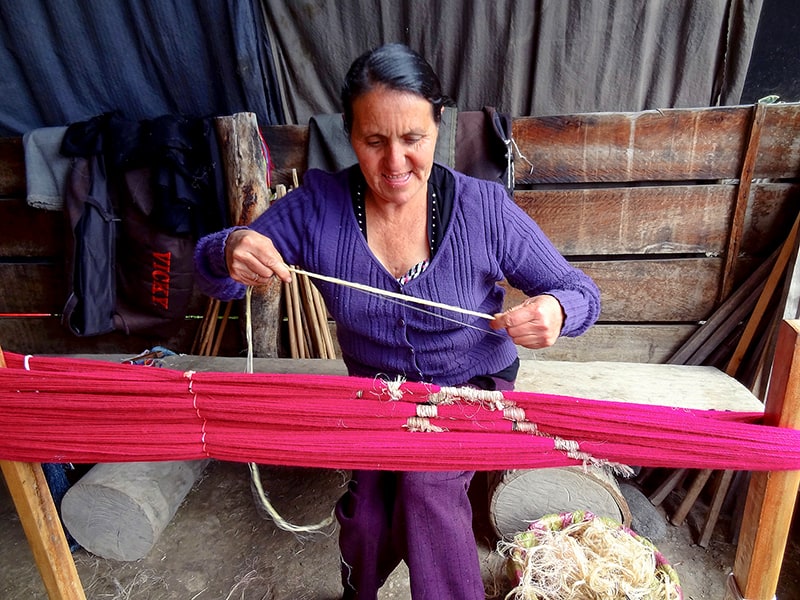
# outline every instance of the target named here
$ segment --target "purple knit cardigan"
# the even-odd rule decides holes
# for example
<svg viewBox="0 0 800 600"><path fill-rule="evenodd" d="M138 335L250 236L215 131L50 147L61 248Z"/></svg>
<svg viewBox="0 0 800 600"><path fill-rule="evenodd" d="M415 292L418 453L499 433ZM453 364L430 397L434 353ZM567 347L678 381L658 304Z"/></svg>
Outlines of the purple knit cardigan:
<svg viewBox="0 0 800 600"><path fill-rule="evenodd" d="M600 314L600 293L593 281L561 256L534 221L510 199L501 185L455 173L455 196L451 219L438 250L426 271L402 287L371 253L354 215L346 170L335 174L312 169L306 173L302 186L274 203L251 227L271 238L287 264L316 273L489 314L502 311L504 291L498 283L504 279L528 295L549 294L559 299L566 316L561 335L578 336L589 328ZM505 333L491 331L485 319L444 310L403 303L332 283L316 282L337 325L337 335L345 363L352 375L370 377L380 374L445 385L458 385L475 376L496 373L508 366L517 356L515 345ZM224 300L244 297L245 286L230 279L223 255L229 228L202 238L196 247L195 260L199 287L205 294Z"/></svg>

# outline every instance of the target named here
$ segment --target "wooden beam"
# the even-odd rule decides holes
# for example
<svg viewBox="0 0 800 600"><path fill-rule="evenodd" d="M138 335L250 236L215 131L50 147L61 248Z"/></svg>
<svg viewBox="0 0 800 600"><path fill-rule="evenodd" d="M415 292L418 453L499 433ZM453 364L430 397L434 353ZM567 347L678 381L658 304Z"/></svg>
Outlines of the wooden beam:
<svg viewBox="0 0 800 600"><path fill-rule="evenodd" d="M515 174L516 184L653 181L709 180L737 178L741 167L741 148L745 142L752 113L750 107L716 107L710 110L663 109L631 113L595 113L514 118L513 123L513 136L521 154L536 166L532 169L517 168ZM675 156L681 156L680 166L676 165Z"/></svg>
<svg viewBox="0 0 800 600"><path fill-rule="evenodd" d="M766 104L758 103L753 107L753 115L744 157L739 177L738 191L733 210L730 233L728 239L728 245L725 255L725 267L723 273L719 302L725 301L733 288L734 269L739 255L739 250L743 236L745 217L747 210L755 165L757 159L762 128L766 115Z"/></svg>
<svg viewBox="0 0 800 600"><path fill-rule="evenodd" d="M775 595L800 480L800 471L783 472L753 472L748 490L731 583L738 588L739 597L751 600L771 600ZM764 424L790 428L800 428L800 320L791 320L781 324L775 355L772 378L765 405ZM738 600L733 590L726 592L725 600Z"/></svg>
<svg viewBox="0 0 800 600"><path fill-rule="evenodd" d="M782 247L772 270L735 349L726 367L726 373L732 377L736 376L746 352L750 350L752 341L777 288L778 284L783 277L790 256L796 252L797 246L796 240L800 223L800 214L796 219L792 229ZM708 513L698 545L706 547L718 519L720 510L733 477L733 471L722 471L719 476L719 481L713 494L711 506ZM710 476L711 471L707 470L703 472ZM769 331L764 335L770 336ZM762 342L766 341L762 335Z"/></svg>
<svg viewBox="0 0 800 600"><path fill-rule="evenodd" d="M593 279L602 292L602 309L600 320L604 322L668 322L683 323L705 320L715 311L722 260L716 257L659 259L620 259L596 257L596 259L571 261L573 265L581 269ZM514 306L524 299L522 292L506 285L505 307Z"/></svg>
<svg viewBox="0 0 800 600"><path fill-rule="evenodd" d="M58 513L48 487L41 465L37 463L25 463L1 460L0 466L41 576L50 600L85 600L85 596ZM5 359L0 348L0 368L6 368Z"/></svg>

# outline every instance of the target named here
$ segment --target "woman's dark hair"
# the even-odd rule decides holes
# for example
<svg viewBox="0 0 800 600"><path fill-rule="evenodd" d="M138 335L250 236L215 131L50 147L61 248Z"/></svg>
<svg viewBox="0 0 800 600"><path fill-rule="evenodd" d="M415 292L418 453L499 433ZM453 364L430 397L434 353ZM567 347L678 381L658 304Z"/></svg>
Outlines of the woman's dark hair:
<svg viewBox="0 0 800 600"><path fill-rule="evenodd" d="M353 121L353 103L355 99L376 87L383 86L393 90L413 93L432 103L434 121L438 124L441 119L442 108L449 100L442 94L440 80L430 65L423 57L403 44L393 43L375 48L363 54L353 62L345 78L341 93L341 100L343 105L345 129L349 132Z"/></svg>

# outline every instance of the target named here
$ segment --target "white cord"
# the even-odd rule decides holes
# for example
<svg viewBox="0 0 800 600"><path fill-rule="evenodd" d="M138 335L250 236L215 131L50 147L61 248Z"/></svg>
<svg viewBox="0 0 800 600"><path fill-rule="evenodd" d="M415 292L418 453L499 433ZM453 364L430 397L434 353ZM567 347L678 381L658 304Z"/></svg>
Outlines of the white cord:
<svg viewBox="0 0 800 600"><path fill-rule="evenodd" d="M494 320L494 316L489 314L462 308L424 299L414 297L376 288L362 284L352 282L309 272L288 265L288 269L292 272L331 283L348 287L375 294L381 296L391 297L401 301L415 303L482 318L489 320Z"/></svg>
<svg viewBox="0 0 800 600"><path fill-rule="evenodd" d="M264 491L257 463L248 463L252 482L258 499L261 505L278 528L293 533L310 533L317 532L330 526L334 520L333 513L327 518L317 524L304 526L292 524L284 519L272 505ZM254 353L253 347L251 302L252 294L252 287L248 286L246 291L245 302L246 335L247 343L247 354L246 373L254 373L253 359Z"/></svg>

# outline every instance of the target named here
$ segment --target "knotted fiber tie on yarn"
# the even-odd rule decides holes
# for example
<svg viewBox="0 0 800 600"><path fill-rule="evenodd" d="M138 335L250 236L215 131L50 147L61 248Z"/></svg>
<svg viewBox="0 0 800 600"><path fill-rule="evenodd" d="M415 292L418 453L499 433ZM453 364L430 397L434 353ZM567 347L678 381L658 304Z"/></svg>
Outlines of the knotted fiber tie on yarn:
<svg viewBox="0 0 800 600"><path fill-rule="evenodd" d="M92 462L190 460L208 457L232 461L291 466L417 470L501 470L575 465L590 461L647 466L757 470L800 470L800 431L758 424L762 414L691 410L524 392L503 392L473 401L461 390L453 401L439 402L440 387L412 382L398 383L392 394L402 393L393 401L383 381L340 376L196 372L188 379L182 371L138 367L83 359L28 357L6 352L8 368L0 370L0 459L34 462ZM408 418L417 416L418 405L433 405L436 400L436 416L426 417L435 428L426 433L410 431Z"/></svg>

